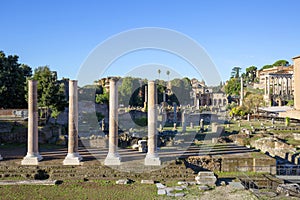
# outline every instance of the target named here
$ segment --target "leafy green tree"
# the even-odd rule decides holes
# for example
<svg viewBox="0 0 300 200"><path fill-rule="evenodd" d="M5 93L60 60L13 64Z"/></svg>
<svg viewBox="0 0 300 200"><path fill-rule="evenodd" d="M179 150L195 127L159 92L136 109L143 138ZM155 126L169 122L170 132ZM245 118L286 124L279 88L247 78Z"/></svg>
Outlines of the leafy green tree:
<svg viewBox="0 0 300 200"><path fill-rule="evenodd" d="M272 65L265 65L260 69L262 70L266 69L271 68L274 66Z"/></svg>
<svg viewBox="0 0 300 200"><path fill-rule="evenodd" d="M176 101L177 105L185 105L189 104L191 100L190 95L191 90L192 92L192 88L191 83L189 79L185 77L186 78L180 79L174 79L171 81L171 85L172 85L171 89L173 93L176 97L175 102L176 100L178 101L177 103Z"/></svg>
<svg viewBox="0 0 300 200"><path fill-rule="evenodd" d="M258 112L258 108L262 106L263 106L264 102L263 97L261 94L255 94L251 93L247 95L246 95L245 99L244 97L243 105L246 109L248 113L256 113Z"/></svg>
<svg viewBox="0 0 300 200"><path fill-rule="evenodd" d="M240 73L241 69L240 67L234 67L232 70L231 74L231 78L239 78L240 77Z"/></svg>
<svg viewBox="0 0 300 200"><path fill-rule="evenodd" d="M122 79L122 83L120 87L119 88L119 103L124 105L125 106L138 104L138 101L141 101L141 97L138 97L138 91L135 91L138 89L139 91L140 85L140 79L131 77L126 77Z"/></svg>
<svg viewBox="0 0 300 200"><path fill-rule="evenodd" d="M289 65L289 62L285 60L279 60L275 62L274 62L273 66L285 66Z"/></svg>
<svg viewBox="0 0 300 200"><path fill-rule="evenodd" d="M51 111L51 116L55 118L56 117L58 116L60 112L64 111L64 110L67 105L66 97L65 97L63 85L59 84L56 73L51 71L48 66L43 66L45 67L38 67L38 68L34 70L33 80L37 80L38 82L38 106L40 107L44 107Z"/></svg>
<svg viewBox="0 0 300 200"><path fill-rule="evenodd" d="M239 95L241 87L240 82L240 80L236 78L231 78L225 85L225 92L226 94L231 96L234 95Z"/></svg>
<svg viewBox="0 0 300 200"><path fill-rule="evenodd" d="M31 68L26 65L18 63L18 55L12 55L6 56L3 51L0 51L0 108L26 108L27 104L25 98L25 93L26 93L24 85L27 77L31 76Z"/></svg>
<svg viewBox="0 0 300 200"><path fill-rule="evenodd" d="M251 67L246 68L246 77L248 82L254 82L254 81L256 77L257 67L253 66L249 66Z"/></svg>

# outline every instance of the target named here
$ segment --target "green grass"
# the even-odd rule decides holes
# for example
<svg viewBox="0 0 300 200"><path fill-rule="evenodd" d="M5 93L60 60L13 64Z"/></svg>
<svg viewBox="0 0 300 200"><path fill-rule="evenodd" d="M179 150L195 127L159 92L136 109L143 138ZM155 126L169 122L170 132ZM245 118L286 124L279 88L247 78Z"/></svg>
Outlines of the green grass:
<svg viewBox="0 0 300 200"><path fill-rule="evenodd" d="M16 199L20 200L25 199L40 199L57 200L64 199L62 200L70 199L74 200L79 199L118 199L157 199L158 197L156 193L157 190L155 185L151 185L136 183L131 184L127 185L117 185L113 182L107 181L90 181L86 182L80 181L64 181L61 185L49 186L25 185L4 186L0 186L0 195L1 199Z"/></svg>

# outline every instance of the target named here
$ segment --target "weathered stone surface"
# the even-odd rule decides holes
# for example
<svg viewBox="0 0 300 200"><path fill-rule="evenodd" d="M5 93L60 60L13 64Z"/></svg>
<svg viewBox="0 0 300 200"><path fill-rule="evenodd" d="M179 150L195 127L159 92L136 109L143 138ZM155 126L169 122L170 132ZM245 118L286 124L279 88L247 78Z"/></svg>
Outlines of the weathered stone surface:
<svg viewBox="0 0 300 200"><path fill-rule="evenodd" d="M205 185L202 185L198 187L200 189L198 190L205 191L206 191L210 189L209 187Z"/></svg>
<svg viewBox="0 0 300 200"><path fill-rule="evenodd" d="M265 153L269 153L270 155L274 157L276 156L286 159L287 152L288 153L296 154L296 148L283 142L278 140L277 138L270 137L266 137L264 138L263 138L253 141L250 142L251 146L255 147L255 148L260 150Z"/></svg>
<svg viewBox="0 0 300 200"><path fill-rule="evenodd" d="M203 168L206 169L213 171L220 171L221 169L221 159L219 158L213 158L212 156L206 155L208 156L191 156L187 158L187 162L193 165L195 165Z"/></svg>
<svg viewBox="0 0 300 200"><path fill-rule="evenodd" d="M178 197L184 197L186 195L183 193L175 193L175 195L173 196Z"/></svg>
<svg viewBox="0 0 300 200"><path fill-rule="evenodd" d="M6 181L1 180L0 183L0 185L53 185L57 184L57 180L21 180L23 181L17 180L4 180Z"/></svg>
<svg viewBox="0 0 300 200"><path fill-rule="evenodd" d="M119 179L121 180L117 180L116 183L117 184L122 184L120 185L128 184L129 183L128 179Z"/></svg>
<svg viewBox="0 0 300 200"><path fill-rule="evenodd" d="M204 171L198 173L198 174L195 178L195 180L198 182L196 183L202 185L215 186L215 184L217 180L217 179L214 174L213 172L207 172L205 171L203 172Z"/></svg>
<svg viewBox="0 0 300 200"><path fill-rule="evenodd" d="M158 189L157 194L160 195L165 195L166 194L166 190L164 189Z"/></svg>
<svg viewBox="0 0 300 200"><path fill-rule="evenodd" d="M154 184L154 180L141 180L141 184Z"/></svg>
<svg viewBox="0 0 300 200"><path fill-rule="evenodd" d="M165 189L167 187L161 183L156 183L156 187L159 189Z"/></svg>

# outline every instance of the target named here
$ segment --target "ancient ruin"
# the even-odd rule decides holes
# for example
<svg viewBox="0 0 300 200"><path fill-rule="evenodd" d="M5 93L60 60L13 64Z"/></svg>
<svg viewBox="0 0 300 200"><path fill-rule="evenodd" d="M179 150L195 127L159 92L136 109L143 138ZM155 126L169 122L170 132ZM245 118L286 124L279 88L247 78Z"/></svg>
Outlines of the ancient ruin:
<svg viewBox="0 0 300 200"><path fill-rule="evenodd" d="M158 155L157 150L157 112L156 103L157 99L156 90L156 85L155 81L149 81L148 84L148 151L145 160L145 165L161 165L161 162Z"/></svg>
<svg viewBox="0 0 300 200"><path fill-rule="evenodd" d="M27 154L24 158L21 163L23 165L38 165L39 161L42 160L42 156L39 154L38 145L38 116L37 95L37 81L33 80L29 80L28 83L28 148Z"/></svg>
<svg viewBox="0 0 300 200"><path fill-rule="evenodd" d="M64 165L79 165L82 158L78 152L78 94L77 81L75 80L70 80L69 83L69 109L68 130L68 153L66 157L63 162Z"/></svg>

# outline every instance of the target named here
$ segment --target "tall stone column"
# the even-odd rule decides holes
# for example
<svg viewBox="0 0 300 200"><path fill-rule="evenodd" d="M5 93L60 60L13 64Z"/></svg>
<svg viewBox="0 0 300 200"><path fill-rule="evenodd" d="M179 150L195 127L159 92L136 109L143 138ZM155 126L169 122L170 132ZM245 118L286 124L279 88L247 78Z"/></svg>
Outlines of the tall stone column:
<svg viewBox="0 0 300 200"><path fill-rule="evenodd" d="M63 162L63 165L79 165L82 158L78 152L78 92L77 81L75 80L70 80L69 83L69 101L68 130L68 153Z"/></svg>
<svg viewBox="0 0 300 200"><path fill-rule="evenodd" d="M286 88L286 95L289 95L289 79L290 78L286 77L286 86L285 84Z"/></svg>
<svg viewBox="0 0 300 200"><path fill-rule="evenodd" d="M240 106L244 105L243 104L244 93L243 86L243 79L241 76L240 85L241 83L240 87L241 85L240 96Z"/></svg>
<svg viewBox="0 0 300 200"><path fill-rule="evenodd" d="M39 154L38 147L38 115L37 94L37 81L33 80L29 80L28 83L28 145L27 154L23 159L21 162L22 165L38 165L39 161L42 160L42 156Z"/></svg>
<svg viewBox="0 0 300 200"><path fill-rule="evenodd" d="M110 90L109 102L109 149L108 154L104 162L105 165L120 165L121 163L121 159L117 151L118 143L118 97L117 82L117 78L111 78L110 81L110 85L109 92Z"/></svg>
<svg viewBox="0 0 300 200"><path fill-rule="evenodd" d="M284 86L283 88L284 84L284 80L282 76L281 78L281 95L284 95Z"/></svg>
<svg viewBox="0 0 300 200"><path fill-rule="evenodd" d="M145 165L157 166L162 164L161 163L157 151L157 116L156 105L157 101L156 96L156 85L155 81L148 81L148 150L147 154L145 158Z"/></svg>
<svg viewBox="0 0 300 200"><path fill-rule="evenodd" d="M275 93L275 77L272 77L272 95L276 94Z"/></svg>
<svg viewBox="0 0 300 200"><path fill-rule="evenodd" d="M270 93L270 77L268 77L267 84L267 94L269 97Z"/></svg>
<svg viewBox="0 0 300 200"><path fill-rule="evenodd" d="M276 94L279 95L280 94L279 89L279 78L277 76L276 81L277 85L276 86Z"/></svg>
<svg viewBox="0 0 300 200"><path fill-rule="evenodd" d="M291 76L290 81L290 95L293 95L293 78Z"/></svg>
<svg viewBox="0 0 300 200"><path fill-rule="evenodd" d="M265 84L264 93L266 97L267 94L267 76L265 74Z"/></svg>
<svg viewBox="0 0 300 200"><path fill-rule="evenodd" d="M182 132L186 132L186 115L185 110L183 110L181 119L182 123Z"/></svg>

